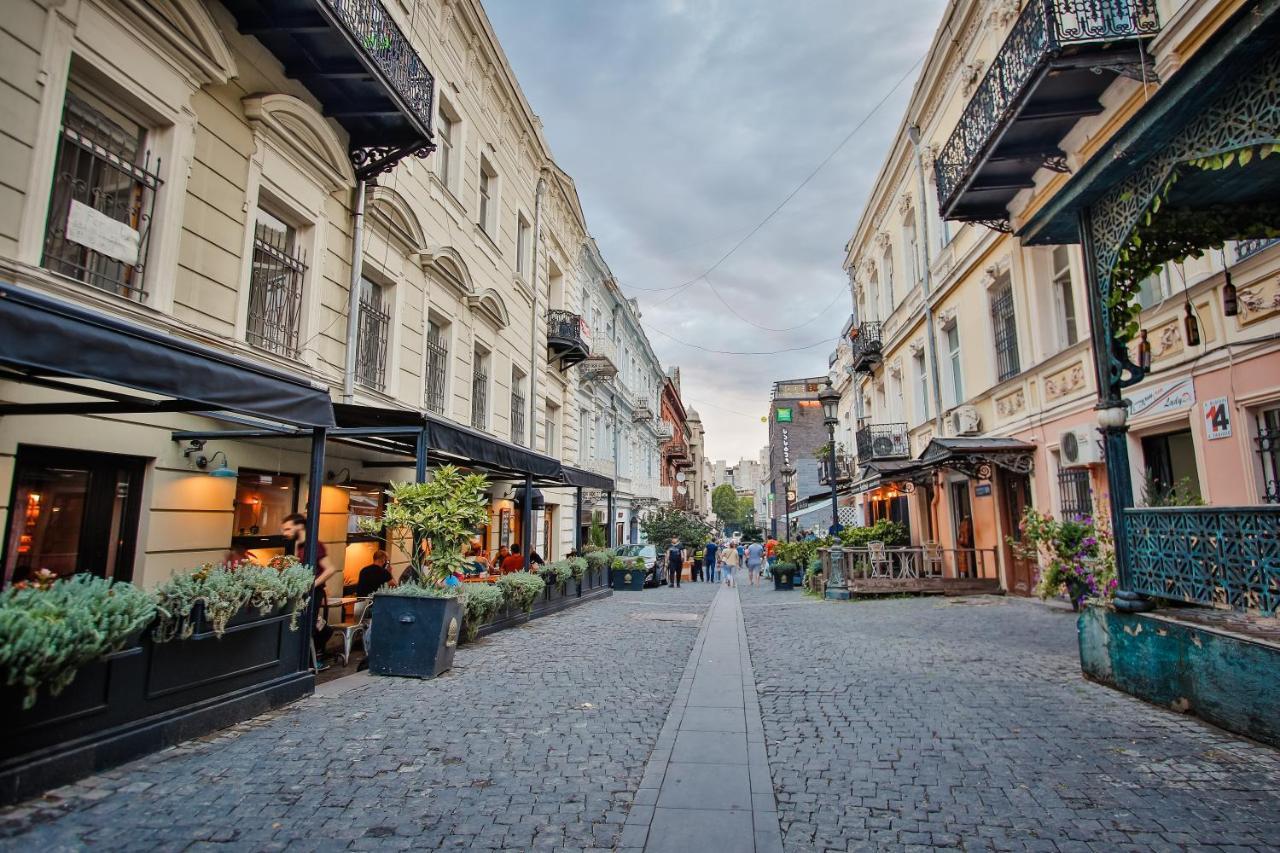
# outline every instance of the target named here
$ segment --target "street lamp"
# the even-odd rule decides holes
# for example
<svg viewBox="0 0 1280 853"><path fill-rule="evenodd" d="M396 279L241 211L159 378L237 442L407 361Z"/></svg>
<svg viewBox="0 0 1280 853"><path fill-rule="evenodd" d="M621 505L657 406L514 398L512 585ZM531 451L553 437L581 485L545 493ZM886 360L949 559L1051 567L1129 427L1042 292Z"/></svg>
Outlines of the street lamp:
<svg viewBox="0 0 1280 853"><path fill-rule="evenodd" d="M788 466L781 469L780 472L783 478L784 490L784 533L786 541L790 541L790 498L793 487L796 471L793 467Z"/></svg>
<svg viewBox="0 0 1280 853"><path fill-rule="evenodd" d="M837 484L837 474L835 428L838 423L838 409L841 395L834 388L829 377L825 386L818 394L818 398L822 405L824 416L824 423L827 427L830 441L829 450L829 465L831 493L832 526L830 531L833 536L839 532Z"/></svg>

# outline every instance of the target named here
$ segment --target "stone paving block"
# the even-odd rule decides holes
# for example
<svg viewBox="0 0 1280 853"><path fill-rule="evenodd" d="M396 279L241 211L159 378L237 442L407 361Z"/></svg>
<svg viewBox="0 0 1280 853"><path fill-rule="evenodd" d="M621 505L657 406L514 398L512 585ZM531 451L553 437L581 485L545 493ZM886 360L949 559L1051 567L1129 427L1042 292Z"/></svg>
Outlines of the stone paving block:
<svg viewBox="0 0 1280 853"><path fill-rule="evenodd" d="M674 809L659 808L649 832L645 853L689 853L693 851L715 851L719 853L751 853L755 843L751 814L745 811Z"/></svg>

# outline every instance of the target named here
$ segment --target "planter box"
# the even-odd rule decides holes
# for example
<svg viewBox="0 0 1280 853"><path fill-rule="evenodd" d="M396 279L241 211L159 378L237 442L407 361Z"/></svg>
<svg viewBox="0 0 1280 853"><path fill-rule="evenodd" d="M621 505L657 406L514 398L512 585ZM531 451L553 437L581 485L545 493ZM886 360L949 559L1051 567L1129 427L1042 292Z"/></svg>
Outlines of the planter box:
<svg viewBox="0 0 1280 853"><path fill-rule="evenodd" d="M772 570L774 589L778 591L789 591L795 589L794 579L796 574L795 570L785 570L781 571L776 568Z"/></svg>
<svg viewBox="0 0 1280 853"><path fill-rule="evenodd" d="M646 572L644 568L626 568L624 569L610 569L610 576L611 588L615 591L643 591Z"/></svg>
<svg viewBox="0 0 1280 853"><path fill-rule="evenodd" d="M203 633L165 643L155 643L148 628L135 645L81 668L72 683L56 698L42 691L34 707L23 711L21 690L0 687L0 723L6 735L0 742L0 802L9 803L241 721L309 694L315 688L308 648L310 632L289 630L289 614L262 616L252 611L238 614L220 639Z"/></svg>
<svg viewBox="0 0 1280 853"><path fill-rule="evenodd" d="M459 638L462 619L461 602L456 598L442 598L378 595L373 602L372 634L369 658L371 673L377 675L422 678L433 678L450 669Z"/></svg>

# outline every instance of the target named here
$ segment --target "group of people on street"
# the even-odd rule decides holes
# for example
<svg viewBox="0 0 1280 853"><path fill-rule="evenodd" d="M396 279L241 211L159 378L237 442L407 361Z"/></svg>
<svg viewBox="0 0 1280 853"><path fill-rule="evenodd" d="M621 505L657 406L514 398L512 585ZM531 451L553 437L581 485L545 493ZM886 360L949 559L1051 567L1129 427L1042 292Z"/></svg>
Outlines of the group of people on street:
<svg viewBox="0 0 1280 853"><path fill-rule="evenodd" d="M745 568L749 585L755 586L760 584L762 575L767 576L770 564L777 556L778 541L772 537L762 542L746 542L737 538L721 538L709 537L704 546L701 560L694 559L691 569L691 580L695 582L722 582L731 588L736 585L735 570ZM677 537L672 537L666 556L668 586L680 587L688 550Z"/></svg>

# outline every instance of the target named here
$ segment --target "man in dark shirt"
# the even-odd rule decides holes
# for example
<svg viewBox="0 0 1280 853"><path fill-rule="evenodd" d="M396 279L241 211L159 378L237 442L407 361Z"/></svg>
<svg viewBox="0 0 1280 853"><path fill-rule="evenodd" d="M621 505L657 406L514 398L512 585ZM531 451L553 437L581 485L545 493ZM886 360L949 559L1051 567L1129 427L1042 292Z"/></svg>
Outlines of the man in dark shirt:
<svg viewBox="0 0 1280 853"><path fill-rule="evenodd" d="M366 597L370 596L383 587L389 584L394 586L394 579L391 572L387 567L388 555L384 550L379 549L374 552L371 564L362 568L359 574L356 592L357 597Z"/></svg>
<svg viewBox="0 0 1280 853"><path fill-rule="evenodd" d="M668 585L679 588L683 570L685 550L682 546L678 537L673 536L668 549L666 563L667 569Z"/></svg>
<svg viewBox="0 0 1280 853"><path fill-rule="evenodd" d="M708 541L704 547L703 570L703 579L707 582L715 582L715 571L717 563L716 555L719 547L713 537L708 537Z"/></svg>
<svg viewBox="0 0 1280 853"><path fill-rule="evenodd" d="M326 590L325 585L328 579L339 571L329 559L324 543L316 542L316 563L313 569L314 574L312 614L315 619L313 627L313 638L318 672L328 668L328 664L323 660L325 646L335 630L329 626L325 617ZM301 514L295 513L283 518L281 531L294 555L299 560L305 560L307 517Z"/></svg>

